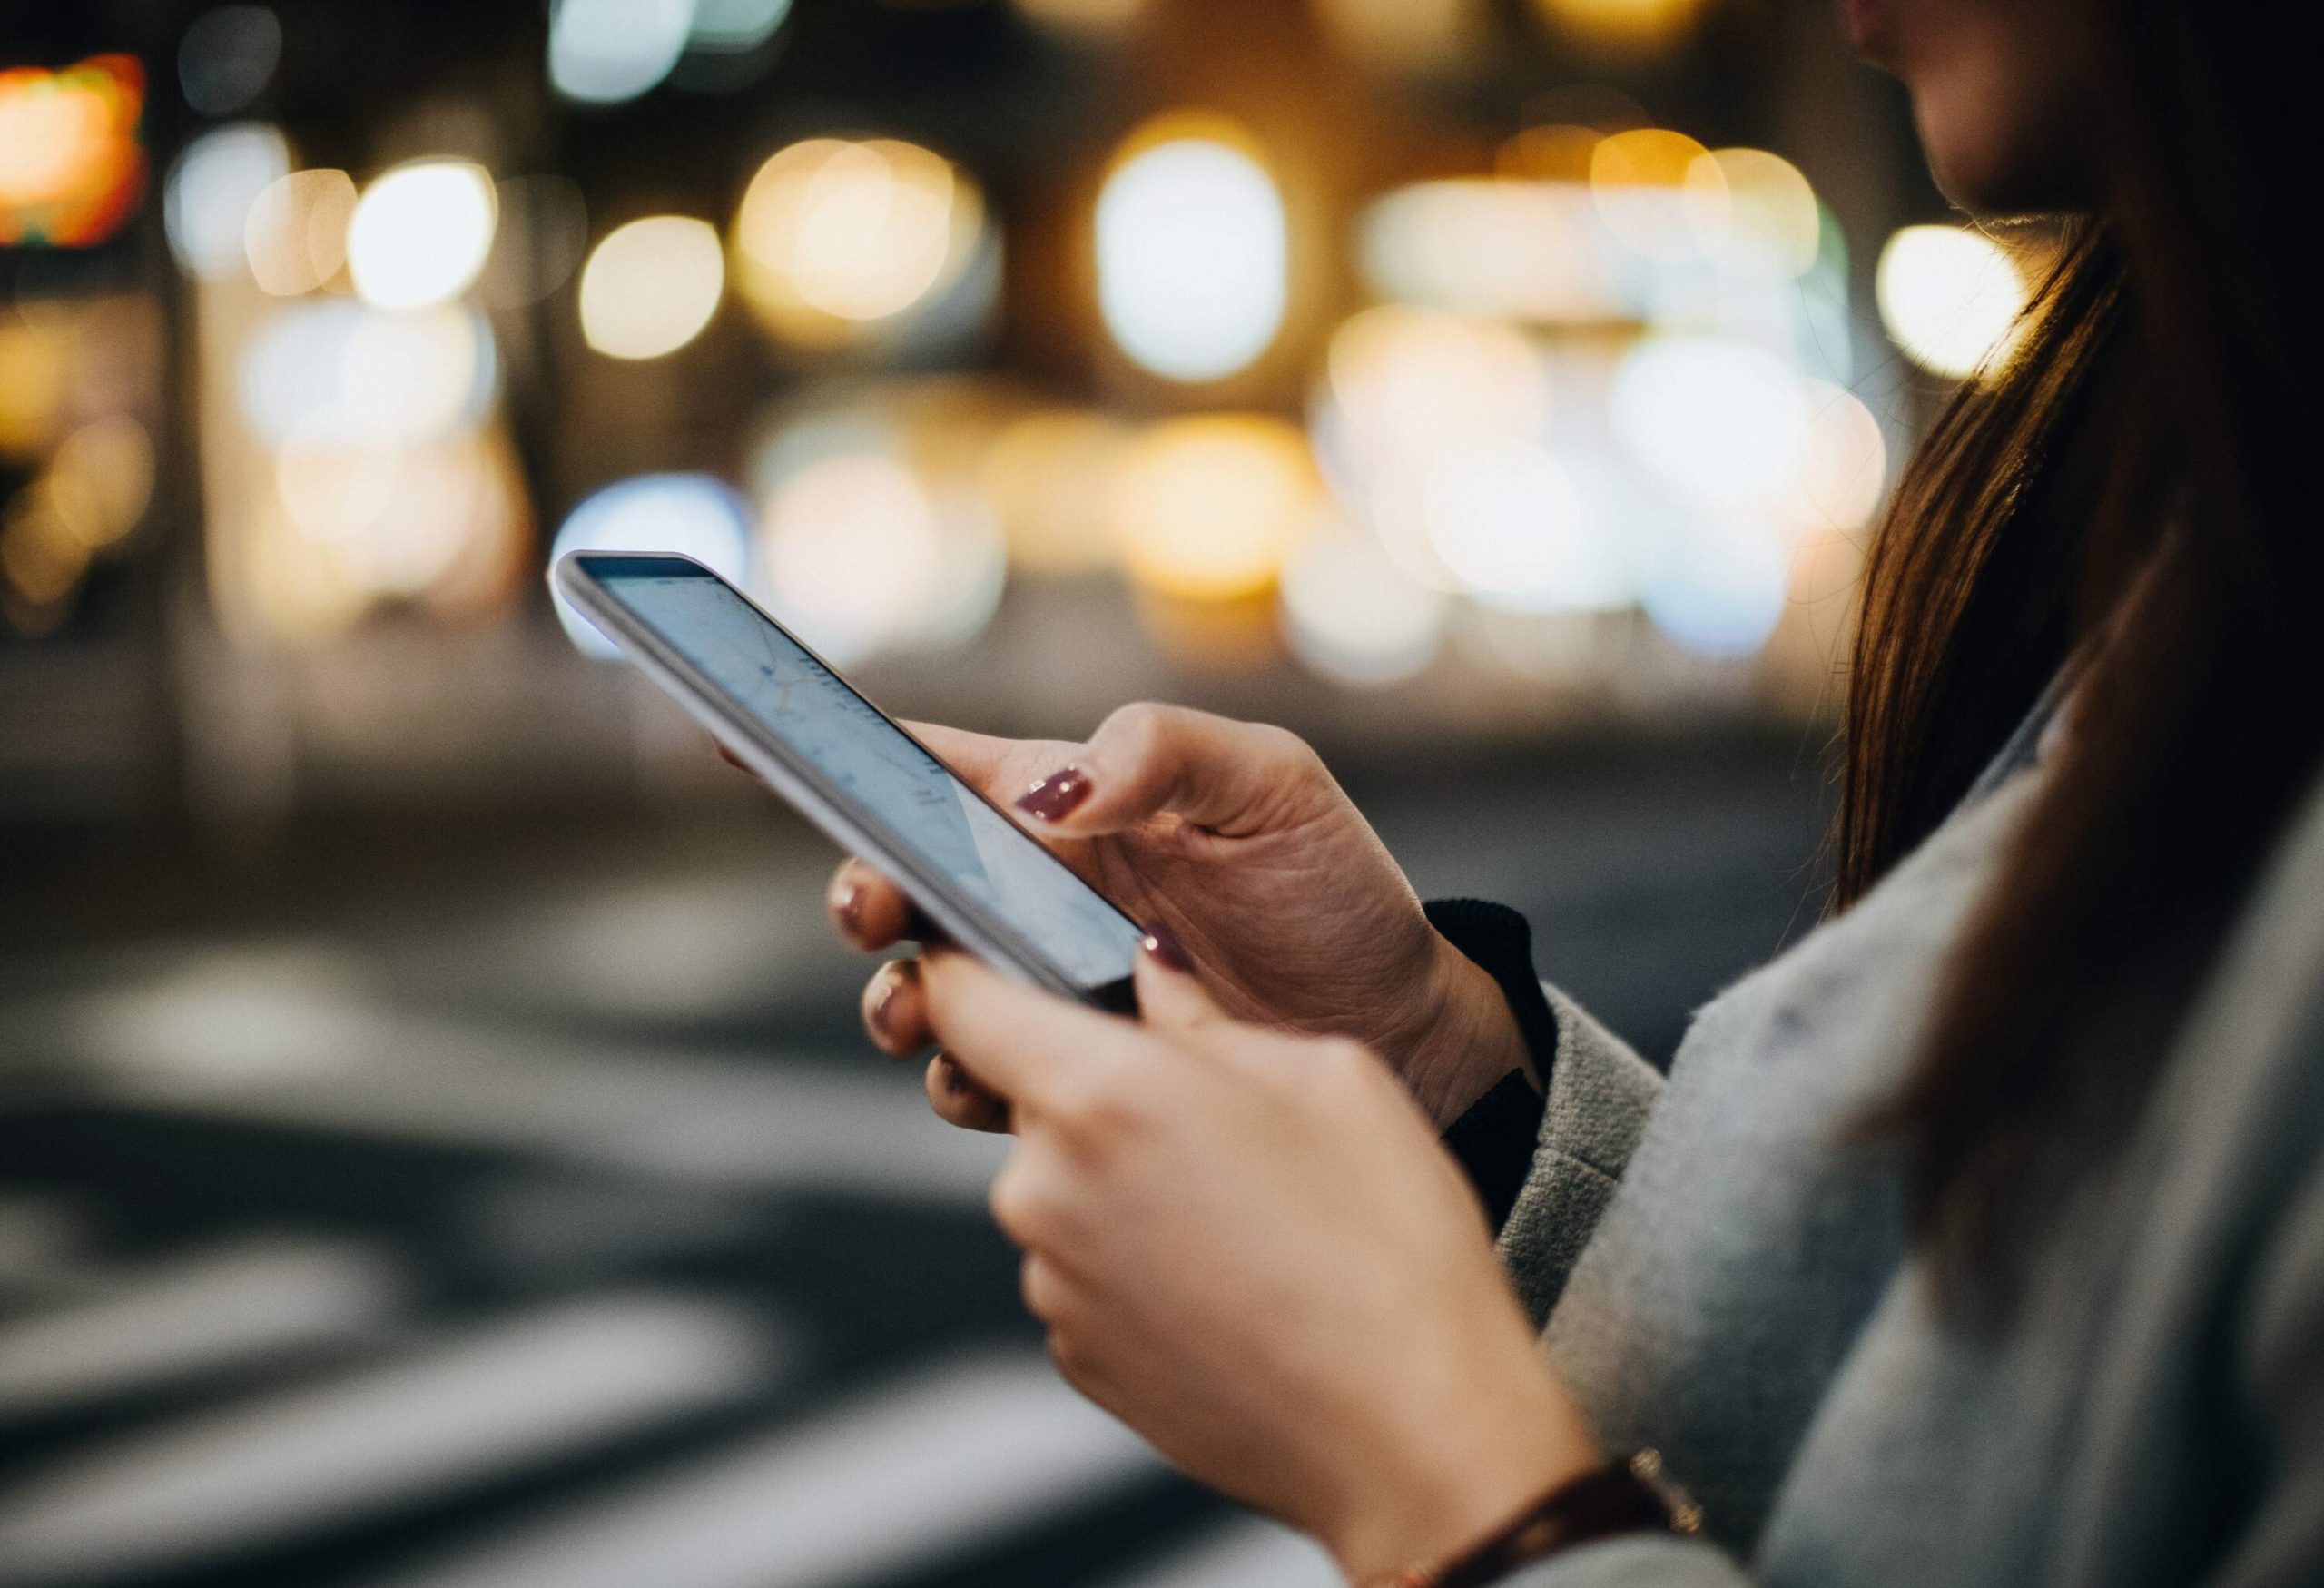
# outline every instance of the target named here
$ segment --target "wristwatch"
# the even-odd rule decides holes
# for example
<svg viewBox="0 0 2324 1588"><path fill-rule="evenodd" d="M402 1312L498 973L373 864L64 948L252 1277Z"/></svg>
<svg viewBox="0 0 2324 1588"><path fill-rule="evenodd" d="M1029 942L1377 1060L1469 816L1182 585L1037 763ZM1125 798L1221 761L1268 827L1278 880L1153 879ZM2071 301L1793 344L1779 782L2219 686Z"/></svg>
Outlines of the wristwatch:
<svg viewBox="0 0 2324 1588"><path fill-rule="evenodd" d="M1692 1535L1701 1532L1702 1511L1667 1474L1659 1453L1649 1449L1567 1482L1548 1492L1482 1541L1444 1563L1408 1570L1369 1583L1364 1588L1483 1588L1521 1566L1534 1563L1577 1544L1632 1533L1651 1532Z"/></svg>

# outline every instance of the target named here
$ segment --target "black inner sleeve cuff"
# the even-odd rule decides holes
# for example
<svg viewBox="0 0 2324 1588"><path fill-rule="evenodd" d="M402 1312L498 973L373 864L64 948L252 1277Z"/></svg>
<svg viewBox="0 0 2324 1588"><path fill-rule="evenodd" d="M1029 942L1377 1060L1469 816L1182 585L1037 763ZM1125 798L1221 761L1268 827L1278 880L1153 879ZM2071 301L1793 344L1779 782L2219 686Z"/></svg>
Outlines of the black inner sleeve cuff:
<svg viewBox="0 0 2324 1588"><path fill-rule="evenodd" d="M1427 902L1423 911L1435 930L1492 977L1507 1001L1543 1087L1538 1092L1520 1070L1503 1076L1444 1132L1443 1142L1471 1179L1496 1231L1506 1219L1526 1179L1538 1140L1557 1042L1558 1022L1532 965L1530 924L1519 912L1484 900L1455 899Z"/></svg>

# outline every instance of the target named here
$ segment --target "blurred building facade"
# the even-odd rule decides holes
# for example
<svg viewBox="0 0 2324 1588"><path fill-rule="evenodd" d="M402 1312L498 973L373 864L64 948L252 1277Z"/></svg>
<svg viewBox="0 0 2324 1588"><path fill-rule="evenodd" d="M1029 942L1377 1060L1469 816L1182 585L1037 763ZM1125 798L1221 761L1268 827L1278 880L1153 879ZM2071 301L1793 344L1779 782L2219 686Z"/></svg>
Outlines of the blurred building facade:
<svg viewBox="0 0 2324 1588"><path fill-rule="evenodd" d="M1888 86L1850 64L1823 8L1806 0L567 0L469 5L97 5L11 14L0 54L0 819L188 817L262 827L311 807L705 798L692 737L552 610L539 574L559 547L674 547L724 567L901 710L1072 734L1122 699L1161 695L1284 720L1324 742L1379 747L1537 738L1579 723L1816 717L1834 701L1833 664L1866 535L1925 404L2004 337L2027 261L1941 213Z"/></svg>

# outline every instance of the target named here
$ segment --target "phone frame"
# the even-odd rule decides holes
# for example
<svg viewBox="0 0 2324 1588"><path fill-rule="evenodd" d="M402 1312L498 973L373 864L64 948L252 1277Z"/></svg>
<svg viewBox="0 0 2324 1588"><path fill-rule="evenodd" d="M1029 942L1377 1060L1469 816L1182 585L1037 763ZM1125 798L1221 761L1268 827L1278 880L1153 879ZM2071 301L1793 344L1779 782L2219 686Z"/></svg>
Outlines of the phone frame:
<svg viewBox="0 0 2324 1588"><path fill-rule="evenodd" d="M913 745L931 756L959 785L1021 833L1023 827L743 591L700 561L677 553L576 550L558 558L549 571L552 586L718 740L828 837L896 880L931 921L961 948L1049 991L1113 1012L1133 1012L1137 1003L1131 976L1091 988L1077 983L997 912L921 859L901 835L883 833L882 824L803 755L798 755L724 689L623 606L588 570L591 560L665 563L724 587ZM1091 892L1137 932L1137 924L1092 887Z"/></svg>

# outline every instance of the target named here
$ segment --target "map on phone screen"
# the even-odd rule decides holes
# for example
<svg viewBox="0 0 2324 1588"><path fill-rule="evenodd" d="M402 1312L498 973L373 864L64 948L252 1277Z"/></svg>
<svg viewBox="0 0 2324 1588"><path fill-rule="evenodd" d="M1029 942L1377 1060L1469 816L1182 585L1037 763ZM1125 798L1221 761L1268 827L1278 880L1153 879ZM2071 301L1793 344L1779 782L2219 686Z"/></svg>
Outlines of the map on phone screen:
<svg viewBox="0 0 2324 1588"><path fill-rule="evenodd" d="M961 889L978 897L1079 986L1101 986L1128 974L1138 930L1029 836L962 784L951 772L727 586L714 577L608 572L597 576L602 586L797 754L848 793L900 845L914 849Z"/></svg>

